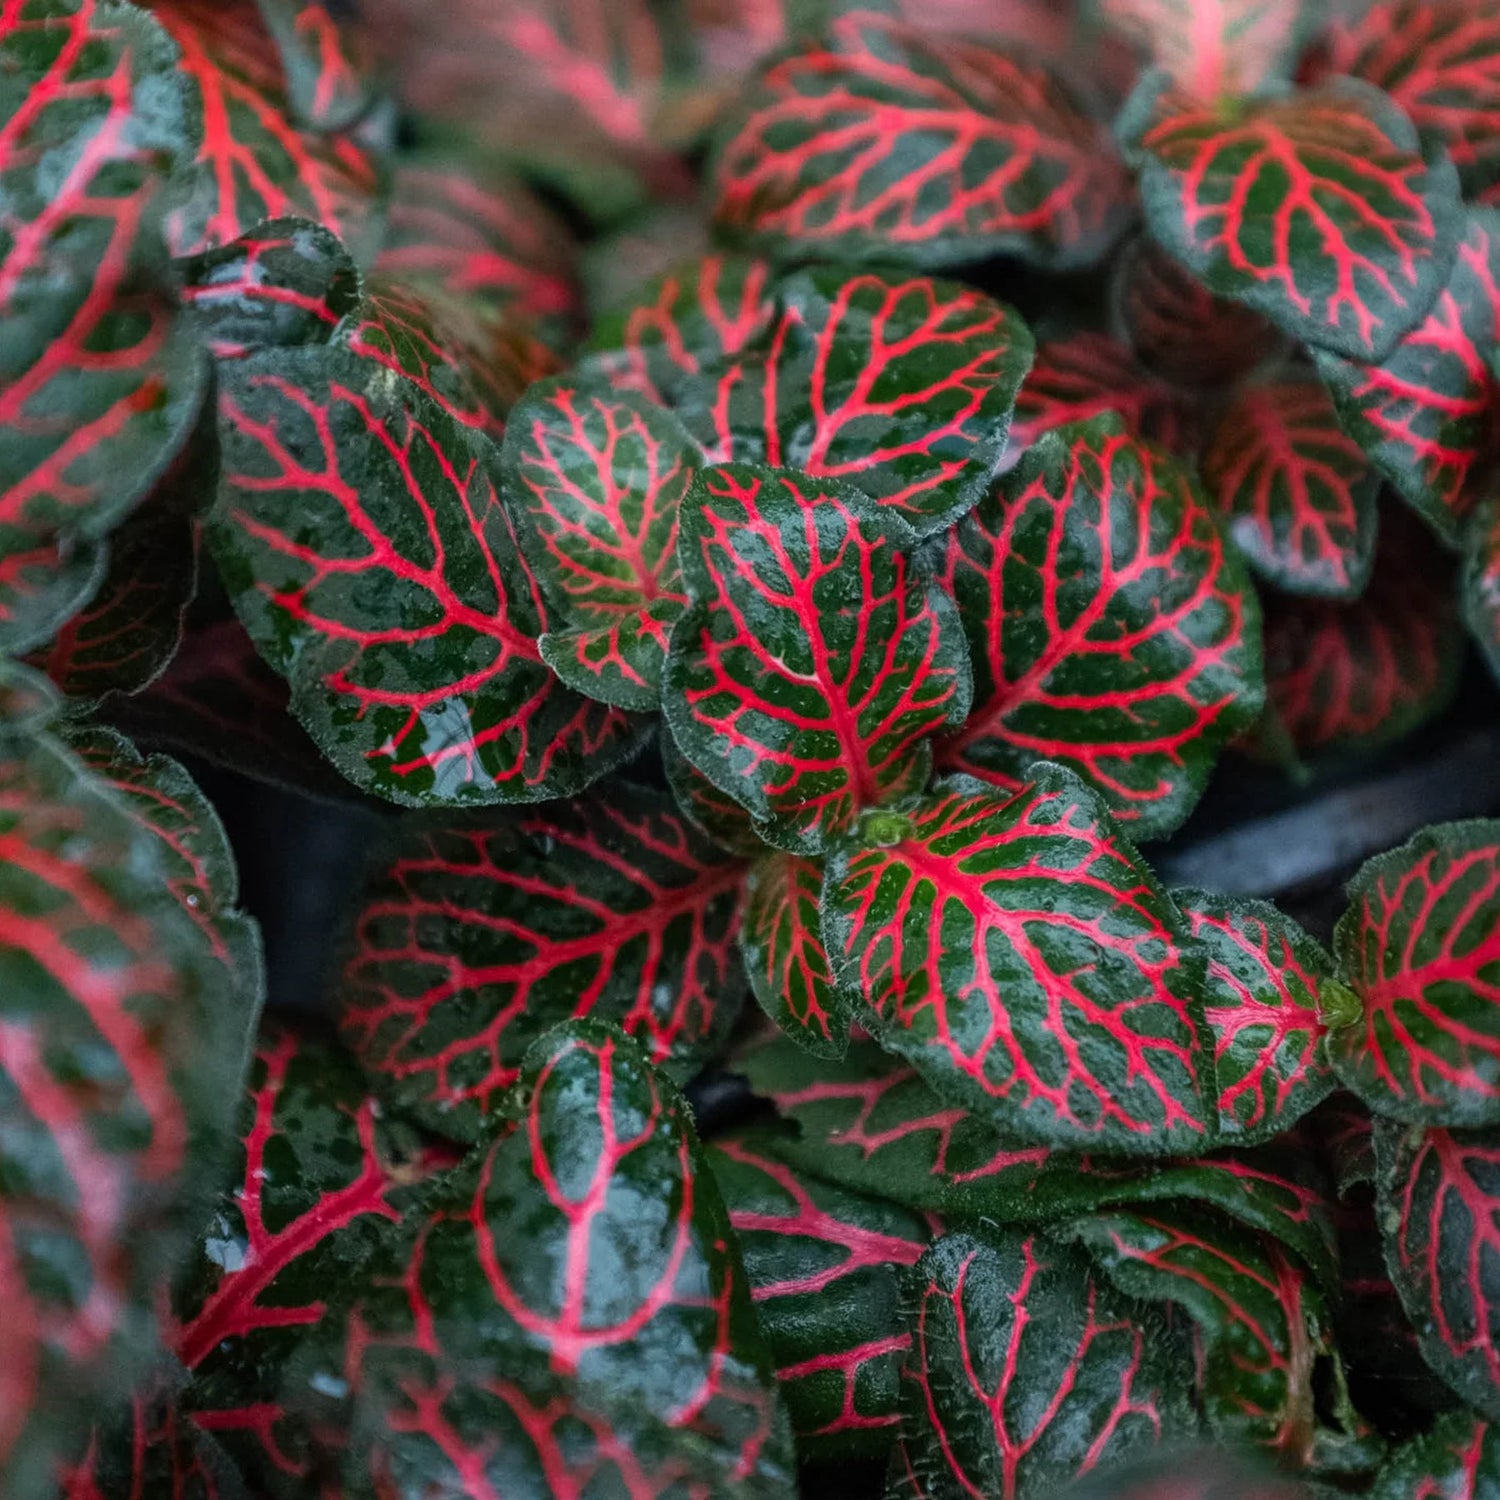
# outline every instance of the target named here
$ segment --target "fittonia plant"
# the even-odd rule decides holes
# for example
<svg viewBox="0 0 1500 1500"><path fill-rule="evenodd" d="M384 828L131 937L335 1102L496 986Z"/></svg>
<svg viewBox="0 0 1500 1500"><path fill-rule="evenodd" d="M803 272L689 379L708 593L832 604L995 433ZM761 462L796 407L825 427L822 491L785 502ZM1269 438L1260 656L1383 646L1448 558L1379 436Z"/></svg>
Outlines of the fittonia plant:
<svg viewBox="0 0 1500 1500"><path fill-rule="evenodd" d="M1482 1500L1500 1477L1500 822L1430 826L1357 872L1329 947L1269 902L1164 885L1153 851L1246 756L1306 770L1406 736L1451 700L1467 635L1500 664L1500 8L1489 0L1143 0L662 5L641 1L0 0L0 1486L8 1500L692 1500L834 1494L1033 1500L1068 1494ZM324 931L329 1025L263 1008L263 960L224 827L194 775L209 763L379 810L381 828L343 927ZM744 1080L737 1118L700 1110L704 1069Z"/></svg>

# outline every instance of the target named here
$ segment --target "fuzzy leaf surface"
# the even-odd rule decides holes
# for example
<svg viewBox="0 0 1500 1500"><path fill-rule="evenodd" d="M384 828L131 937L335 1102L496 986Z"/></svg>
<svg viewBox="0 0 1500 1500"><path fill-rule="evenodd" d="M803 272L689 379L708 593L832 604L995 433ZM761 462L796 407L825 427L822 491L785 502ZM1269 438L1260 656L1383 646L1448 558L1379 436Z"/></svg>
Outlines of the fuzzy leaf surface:
<svg viewBox="0 0 1500 1500"><path fill-rule="evenodd" d="M974 707L963 727L939 743L938 765L1014 790L1032 762L1040 758L1068 765L1099 789L1113 814L1143 838L1167 833L1181 822L1197 799L1221 744L1254 721L1260 702L1258 610L1250 587L1187 469L1127 435L1117 417L1071 426L1038 442L1001 484L934 549L941 583L958 603L975 671Z"/></svg>
<svg viewBox="0 0 1500 1500"><path fill-rule="evenodd" d="M790 1436L725 1209L697 1144L687 1106L631 1042L604 1026L577 1023L551 1032L526 1057L511 1119L452 1174L367 1268L337 1329L316 1342L295 1380L320 1425L347 1424L346 1493L357 1500L397 1493L489 1494L519 1500L585 1493L685 1497L709 1491L732 1500L771 1500L793 1489ZM326 1396L348 1383L352 1414Z"/></svg>
<svg viewBox="0 0 1500 1500"><path fill-rule="evenodd" d="M9 5L0 19L0 187L6 206L0 237L0 315L7 329L0 358L0 649L19 653L45 639L98 587L104 565L97 539L144 497L184 442L205 390L205 364L160 278L160 182L190 152L190 123L183 101L173 88L172 49L149 19L130 6L79 0L37 0Z"/></svg>
<svg viewBox="0 0 1500 1500"><path fill-rule="evenodd" d="M951 265L1003 252L1058 269L1092 263L1107 249L1129 212L1128 178L1106 133L1051 70L994 46L923 35L919 28L868 11L834 19L819 36L798 41L755 74L721 139L715 165L716 220L721 229L758 247L834 259L899 259L924 266Z"/></svg>
<svg viewBox="0 0 1500 1500"><path fill-rule="evenodd" d="M770 1346L782 1394L804 1462L886 1456L900 1421L900 1371L911 1337L901 1316L895 1267L915 1264L930 1236L923 1218L894 1204L864 1197L795 1171L751 1136L714 1143L706 1153L739 1243L761 1327Z"/></svg>
<svg viewBox="0 0 1500 1500"><path fill-rule="evenodd" d="M1188 940L1180 915L1112 824L1098 796L1062 767L1037 763L1030 781L1008 798L961 784L940 788L911 810L901 833L853 840L829 857L824 890L824 932L837 981L866 1001L862 1016L886 1047L912 1064L940 1095L987 1118L1004 1132L1033 1142L1134 1154L1158 1154L1204 1147L1213 1135L1206 1033L1198 1003L1204 960Z"/></svg>
<svg viewBox="0 0 1500 1500"><path fill-rule="evenodd" d="M913 1342L904 1373L903 1434L888 1495L938 1500L983 1494L1001 1500L1023 1500L1055 1494L1063 1482L1191 1434L1195 1420L1182 1394L1185 1375L1155 1321L1111 1289L1075 1248L1020 1231L995 1231L982 1238L958 1232L940 1239L901 1277Z"/></svg>
<svg viewBox="0 0 1500 1500"><path fill-rule="evenodd" d="M1363 1004L1359 1019L1330 1033L1330 1056L1344 1083L1377 1113L1417 1124L1470 1127L1500 1124L1500 822L1475 821L1427 827L1399 848L1368 861L1348 886L1349 906L1336 928L1335 946L1340 972Z"/></svg>
<svg viewBox="0 0 1500 1500"><path fill-rule="evenodd" d="M1428 1433L1414 1439L1395 1452L1377 1476L1371 1494L1372 1500L1484 1500L1500 1486L1500 1431L1493 1422L1461 1408L1440 1416Z"/></svg>
<svg viewBox="0 0 1500 1500"><path fill-rule="evenodd" d="M1424 157L1411 123L1380 91L1348 80L1335 80L1293 93L1256 99L1227 114L1173 93L1133 100L1125 132L1138 139L1144 162L1140 193L1151 234L1216 294L1244 303L1309 345L1367 361L1383 360L1426 315L1448 277L1462 225L1456 175L1445 156Z"/></svg>
<svg viewBox="0 0 1500 1500"><path fill-rule="evenodd" d="M542 663L535 642L549 624L539 590L520 553L513 526L496 492L493 453L414 388L393 382L383 367L350 352L314 349L272 352L231 365L221 401L224 478L211 536L225 582L256 647L291 683L293 711L330 758L358 786L405 804L534 801L571 792L604 774L632 750L639 730L624 714L573 695Z"/></svg>
<svg viewBox="0 0 1500 1500"><path fill-rule="evenodd" d="M1019 388L1033 361L1031 332L1012 309L956 282L826 267L797 272L777 284L774 317L756 342L737 355L685 381L678 402L683 420L712 460L763 463L857 486L908 521L921 536L942 530L977 501L1000 462Z"/></svg>
<svg viewBox="0 0 1500 1500"><path fill-rule="evenodd" d="M1491 444L1495 390L1492 362L1500 335L1500 214L1490 209L1470 209L1449 279L1422 323L1404 335L1392 352L1378 364L1367 364L1318 351L1318 369L1333 396L1340 421L1371 462L1442 538L1452 543Z"/></svg>
<svg viewBox="0 0 1500 1500"><path fill-rule="evenodd" d="M969 704L969 665L956 610L913 559L914 539L902 519L852 488L785 471L728 463L701 470L683 503L678 550L692 605L674 626L663 686L663 706L673 739L698 770L750 812L768 840L791 851L812 855L850 831L861 809L913 793L925 785L931 766L930 735L961 722Z"/></svg>
<svg viewBox="0 0 1500 1500"><path fill-rule="evenodd" d="M653 1060L687 1075L720 1043L733 1021L742 983L732 948L744 865L701 835L661 794L613 788L606 794L535 809L500 822L493 817L414 830L374 872L365 891L340 989L341 1033L384 1094L406 1114L453 1138L472 1142L513 1084L528 1046L549 1027L587 1016L619 1024L639 1040Z"/></svg>
<svg viewBox="0 0 1500 1500"><path fill-rule="evenodd" d="M1193 935L1206 952L1205 1013L1215 1052L1214 1070L1218 1096L1218 1137L1227 1144L1249 1143L1280 1134L1328 1096L1337 1083L1325 1055L1324 989L1336 981L1333 961L1318 942L1267 902L1230 900L1201 891L1173 892Z"/></svg>
<svg viewBox="0 0 1500 1500"><path fill-rule="evenodd" d="M1393 1120L1377 1118L1375 1132L1377 1209L1389 1272L1430 1366L1456 1393L1493 1420L1500 1420L1500 1143L1493 1132L1406 1127Z"/></svg>
<svg viewBox="0 0 1500 1500"><path fill-rule="evenodd" d="M1231 538L1255 571L1279 588L1293 594L1345 598L1358 597L1368 582L1374 560L1379 474L1368 465L1359 445L1341 429L1331 400L1318 380L1289 378L1240 386L1213 431L1200 461L1204 485L1226 521Z"/></svg>

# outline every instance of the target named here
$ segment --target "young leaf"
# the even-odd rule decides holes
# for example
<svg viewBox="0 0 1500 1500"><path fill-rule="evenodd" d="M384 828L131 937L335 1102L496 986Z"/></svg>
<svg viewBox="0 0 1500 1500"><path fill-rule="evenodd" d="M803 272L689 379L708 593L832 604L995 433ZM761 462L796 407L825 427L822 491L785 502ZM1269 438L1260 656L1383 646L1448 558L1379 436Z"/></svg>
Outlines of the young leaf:
<svg viewBox="0 0 1500 1500"><path fill-rule="evenodd" d="M1312 345L1366 361L1382 361L1427 314L1448 276L1462 224L1456 176L1445 155L1423 158L1413 126L1386 97L1367 85L1338 78L1298 92L1255 99L1224 112L1172 93L1158 95L1148 79L1121 129L1138 142L1143 158L1141 196L1151 234L1215 293L1258 310L1290 334Z"/></svg>
<svg viewBox="0 0 1500 1500"><path fill-rule="evenodd" d="M791 854L769 853L752 866L746 881L739 937L751 990L761 1007L780 1029L814 1055L840 1058L846 1049L853 1002L833 981L821 929L820 902L823 872L820 863Z"/></svg>
<svg viewBox="0 0 1500 1500"><path fill-rule="evenodd" d="M1374 559L1379 475L1369 467L1358 445L1340 429L1330 397L1314 378L1285 378L1240 386L1214 428L1200 461L1204 485L1226 519L1231 538L1256 572L1288 593L1341 598L1358 597L1368 582Z"/></svg>
<svg viewBox="0 0 1500 1500"><path fill-rule="evenodd" d="M1337 1084L1324 1054L1324 1013L1347 995L1337 983L1332 960L1316 941L1267 902L1238 901L1191 891L1173 893L1206 957L1205 1015L1214 1042L1219 1138L1227 1144L1243 1143L1278 1136L1331 1093Z"/></svg>
<svg viewBox="0 0 1500 1500"><path fill-rule="evenodd" d="M277 1025L268 1027L258 1042L240 1112L238 1159L181 1283L171 1344L191 1378L181 1401L196 1426L217 1436L258 1491L304 1493L313 1469L309 1433L280 1400L281 1380L292 1353L326 1315L329 1300L381 1242L430 1165L419 1152L401 1152L346 1054Z"/></svg>
<svg viewBox="0 0 1500 1500"><path fill-rule="evenodd" d="M1368 861L1349 885L1350 903L1335 932L1335 951L1342 975L1362 1004L1356 1019L1331 1031L1328 1042L1331 1059L1344 1083L1377 1113L1418 1124L1464 1127L1500 1124L1500 822L1473 821L1427 827L1399 848Z"/></svg>
<svg viewBox="0 0 1500 1500"><path fill-rule="evenodd" d="M798 272L777 284L774 318L758 340L734 357L684 380L678 399L681 417L713 460L763 463L855 485L908 521L920 536L943 530L976 502L999 465L1019 387L1034 357L1031 333L1015 312L977 291L947 281L827 267Z"/></svg>
<svg viewBox="0 0 1500 1500"><path fill-rule="evenodd" d="M1371 365L1318 350L1318 369L1333 396L1340 422L1373 464L1442 538L1453 543L1461 516L1473 497L1473 475L1485 458L1490 445L1495 384L1491 365L1500 326L1500 213L1471 208L1448 281L1423 321L1406 334L1383 361Z"/></svg>
<svg viewBox="0 0 1500 1500"><path fill-rule="evenodd" d="M633 1044L604 1026L576 1024L554 1030L528 1053L514 1100L514 1118L456 1170L360 1277L343 1319L345 1336L318 1338L293 1376L302 1400L327 1409L330 1391L350 1391L353 1414L335 1408L325 1425L347 1435L346 1492L360 1499L390 1492L384 1478L399 1473L405 1493L489 1494L519 1500L588 1493L638 1495L713 1493L729 1500L776 1500L794 1491L790 1439L726 1212L697 1145L687 1106Z"/></svg>
<svg viewBox="0 0 1500 1500"><path fill-rule="evenodd" d="M1080 422L1111 412L1117 413L1133 436L1158 442L1175 451L1183 446L1189 417L1182 392L1142 369L1127 346L1106 334L1085 331L1041 342L1037 350L1035 362L1018 395L1007 455L1019 458L1045 433L1072 422Z"/></svg>
<svg viewBox="0 0 1500 1500"><path fill-rule="evenodd" d="M866 11L838 17L818 37L802 40L761 67L723 133L715 164L716 220L721 229L756 245L793 254L950 266L1005 252L1060 270L1094 262L1109 247L1129 212L1128 178L1107 134L1049 69L992 46L924 35L915 27Z"/></svg>
<svg viewBox="0 0 1500 1500"><path fill-rule="evenodd" d="M88 1423L139 1374L152 1349L151 1299L173 1269L223 1145L242 1052L242 1024L197 935L168 894L157 845L79 761L42 736L0 748L0 1166L0 1278L7 1290L7 1313L0 1331L0 1485L9 1500L53 1495L57 1460L78 1455Z"/></svg>
<svg viewBox="0 0 1500 1500"><path fill-rule="evenodd" d="M321 225L290 217L262 224L234 241L192 257L183 264L183 300L199 332L217 360L240 358L258 349L327 343L339 321L356 308L361 292L359 273L338 239Z"/></svg>
<svg viewBox="0 0 1500 1500"><path fill-rule="evenodd" d="M1017 1500L1054 1495L1067 1479L1109 1466L1145 1448L1188 1438L1196 1423L1184 1395L1187 1375L1157 1323L1100 1279L1077 1250L1018 1230L975 1235L947 1234L900 1276L913 1340L903 1380L903 1429L891 1493L945 1500L981 1495Z"/></svg>
<svg viewBox="0 0 1500 1500"><path fill-rule="evenodd" d="M1304 1270L1277 1244L1220 1221L1192 1205L1163 1204L1160 1208L1101 1212L1076 1221L1062 1231L1085 1247L1101 1270L1128 1296L1180 1305L1197 1324L1203 1344L1198 1394L1220 1440L1267 1448L1292 1469L1315 1464L1322 1449L1341 1446L1348 1439L1336 1429L1324 1436L1313 1377L1319 1360L1338 1359L1329 1339L1330 1321L1325 1301Z"/></svg>
<svg viewBox="0 0 1500 1500"><path fill-rule="evenodd" d="M185 613L198 584L198 533L194 522L179 516L158 517L150 514L131 517L112 535L108 547L108 568L91 602L64 624L52 639L29 658L70 700L89 701L113 692L131 694L151 685L165 670L181 644Z"/></svg>
<svg viewBox="0 0 1500 1500"><path fill-rule="evenodd" d="M1373 4L1336 13L1329 35L1329 66L1332 71L1365 80L1388 93L1427 139L1446 148L1456 166L1466 197L1479 198L1492 193L1500 179L1500 7L1491 0L1376 0Z"/></svg>
<svg viewBox="0 0 1500 1500"><path fill-rule="evenodd" d="M393 174L388 230L374 268L396 280L480 306L491 315L515 316L559 335L570 329L581 305L573 262L575 253L564 225L518 180L489 163L427 152L404 158Z"/></svg>
<svg viewBox="0 0 1500 1500"><path fill-rule="evenodd" d="M1465 530L1464 544L1465 550L1462 580L1462 609L1464 621L1496 675L1500 677L1500 498L1490 496L1473 514Z"/></svg>
<svg viewBox="0 0 1500 1500"><path fill-rule="evenodd" d="M298 122L320 132L346 131L375 103L374 66L368 37L354 24L344 24L339 18L346 13L340 0L258 0L262 19L278 46L290 108Z"/></svg>
<svg viewBox="0 0 1500 1500"><path fill-rule="evenodd" d="M1098 796L1062 767L1036 763L1031 780L1007 799L987 789L941 788L905 815L874 815L828 859L824 890L824 933L837 982L865 998L868 1022L885 1047L912 1063L942 1097L971 1108L1009 1134L1038 1142L1142 1155L1205 1147L1213 1135L1201 1010L1202 957L1188 942L1180 915L1112 824Z"/></svg>
<svg viewBox="0 0 1500 1500"><path fill-rule="evenodd" d="M1209 104L1237 96L1255 94L1270 82L1285 80L1293 73L1311 7L1305 0L1103 0L1099 8L1105 21L1144 52L1185 96Z"/></svg>
<svg viewBox="0 0 1500 1500"><path fill-rule="evenodd" d="M0 13L0 191L6 205L0 237L0 313L7 331L0 354L0 650L17 654L44 640L98 587L105 562L97 540L148 493L187 437L206 387L205 361L159 279L159 192L162 179L190 153L188 115L172 83L172 49L149 19L129 5L40 0Z"/></svg>
<svg viewBox="0 0 1500 1500"><path fill-rule="evenodd" d="M1500 1433L1493 1422L1461 1408L1442 1414L1429 1431L1399 1448L1381 1469L1370 1492L1371 1500L1485 1500L1500 1484Z"/></svg>
<svg viewBox="0 0 1500 1500"><path fill-rule="evenodd" d="M278 50L254 0L153 0L152 12L181 51L180 69L188 94L204 123L196 161L173 188L173 206L167 220L169 246L176 257L197 255L239 239L264 221L295 215L326 227L354 251L356 260L374 230L381 175L371 151L349 135L324 135L300 128L293 120Z"/></svg>
<svg viewBox="0 0 1500 1500"><path fill-rule="evenodd" d="M956 610L913 561L911 532L899 517L849 487L777 470L728 463L700 471L684 502L678 543L682 570L693 604L674 626L663 685L663 708L677 746L707 778L749 810L769 840L793 852L815 854L851 829L861 809L920 791L931 769L930 734L961 722L969 704L970 676Z"/></svg>
<svg viewBox="0 0 1500 1500"><path fill-rule="evenodd" d="M1393 1120L1377 1119L1375 1133L1377 1168L1377 1211L1391 1276L1430 1367L1469 1404L1500 1421L1500 1144L1494 1133L1405 1127Z"/></svg>
<svg viewBox="0 0 1500 1500"><path fill-rule="evenodd" d="M1457 685L1463 642L1454 601L1432 569L1420 535L1413 539L1394 524L1401 516L1387 510L1381 521L1382 536L1372 580L1359 600L1343 602L1275 597L1267 607L1264 647L1268 710L1295 749L1305 754L1361 751L1398 739L1443 710Z"/></svg>
<svg viewBox="0 0 1500 1500"><path fill-rule="evenodd" d="M1166 1164L1079 1157L1006 1139L979 1117L941 1101L910 1067L867 1041L855 1041L840 1064L814 1058L782 1038L737 1054L734 1065L799 1133L770 1140L768 1150L819 1178L950 1219L1032 1224L1049 1224L1104 1205L1194 1199L1287 1244L1330 1286L1337 1285L1335 1231L1322 1183L1301 1152L1263 1150Z"/></svg>
<svg viewBox="0 0 1500 1500"><path fill-rule="evenodd" d="M771 268L767 261L738 255L712 254L664 272L622 309L597 321L583 368L604 375L618 389L636 392L661 405L675 407L686 383L706 370L728 364L760 339L776 308L770 294Z"/></svg>
<svg viewBox="0 0 1500 1500"><path fill-rule="evenodd" d="M340 1025L344 1037L386 1096L408 1116L460 1141L478 1139L535 1037L570 1018L593 1016L636 1034L654 1061L688 1075L719 1045L733 1021L741 988L732 946L743 865L698 834L660 794L612 788L608 794L528 812L503 823L488 819L415 830L374 872L366 889L340 991Z"/></svg>
<svg viewBox="0 0 1500 1500"><path fill-rule="evenodd" d="M1252 310L1213 296L1203 283L1144 236L1133 243L1120 258L1112 298L1115 318L1142 363L1151 371L1189 390L1226 385L1275 352L1280 337L1274 328ZM1174 447L1171 437L1147 430L1143 433ZM1127 382L1120 382L1126 392L1134 388Z"/></svg>
<svg viewBox="0 0 1500 1500"><path fill-rule="evenodd" d="M622 713L575 697L543 665L534 642L550 623L495 489L493 453L414 388L393 382L383 366L341 349L274 351L230 365L220 405L225 474L210 535L225 583L257 647L291 683L293 711L337 767L359 787L406 804L533 801L574 791L608 771L633 750L639 731Z"/></svg>
<svg viewBox="0 0 1500 1500"><path fill-rule="evenodd" d="M1095 784L1116 816L1145 838L1175 829L1195 803L1222 743L1253 722L1260 703L1257 602L1188 472L1165 455L1128 437L1117 417L1105 417L1044 437L943 543L939 578L958 604L973 659L976 703L964 726L939 744L938 764L1010 789L1020 785L1034 759L1045 758L1070 766Z"/></svg>
<svg viewBox="0 0 1500 1500"><path fill-rule="evenodd" d="M613 391L602 379L565 375L533 385L511 415L504 454L507 496L526 520L522 539L535 572L574 631L548 636L542 654L569 683L605 702L648 711L658 706L669 629L687 602L677 556L679 508L701 460L696 445L674 416L633 393Z"/></svg>
<svg viewBox="0 0 1500 1500"><path fill-rule="evenodd" d="M891 1203L862 1197L798 1173L768 1154L754 1137L716 1142L706 1154L738 1240L759 1321L775 1362L778 1380L803 1462L886 1456L900 1421L900 1370L911 1337L900 1314L895 1268L915 1264L928 1243L928 1229L922 1218Z"/></svg>

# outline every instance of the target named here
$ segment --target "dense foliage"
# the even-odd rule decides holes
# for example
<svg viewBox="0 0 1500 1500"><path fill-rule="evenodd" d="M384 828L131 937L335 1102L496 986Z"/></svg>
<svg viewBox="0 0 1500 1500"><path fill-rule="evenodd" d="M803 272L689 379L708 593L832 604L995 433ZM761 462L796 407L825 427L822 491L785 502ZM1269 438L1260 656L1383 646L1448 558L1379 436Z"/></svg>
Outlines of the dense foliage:
<svg viewBox="0 0 1500 1500"><path fill-rule="evenodd" d="M1483 0L1031 0L452 0L0 0L0 1489L8 1500L689 1500L839 1494L932 1500L1070 1495L1494 1500L1500 1471L1500 820L1431 825L1357 870L1329 945L1269 902L1165 886L1151 862L1218 776L1256 759L1296 776L1407 736L1451 703L1466 650L1500 670L1500 3ZM189 768L162 752L380 810L382 831L329 954L328 1025L276 1009L224 826ZM706 1068L747 1087L728 1126L695 1109Z"/></svg>

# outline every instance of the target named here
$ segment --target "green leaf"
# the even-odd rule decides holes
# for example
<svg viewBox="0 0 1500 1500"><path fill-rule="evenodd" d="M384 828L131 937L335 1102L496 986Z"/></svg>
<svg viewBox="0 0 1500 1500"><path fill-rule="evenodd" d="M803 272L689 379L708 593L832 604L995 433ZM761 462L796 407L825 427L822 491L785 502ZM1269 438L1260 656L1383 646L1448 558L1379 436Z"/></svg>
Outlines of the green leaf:
<svg viewBox="0 0 1500 1500"><path fill-rule="evenodd" d="M1500 678L1500 497L1490 497L1475 510L1465 529L1462 583L1462 610L1465 623L1496 676Z"/></svg>
<svg viewBox="0 0 1500 1500"><path fill-rule="evenodd" d="M259 0L261 15L280 52L291 110L300 122L319 132L345 131L372 107L376 95L371 39L359 26L340 22L345 9L339 0Z"/></svg>
<svg viewBox="0 0 1500 1500"><path fill-rule="evenodd" d="M675 404L711 460L762 463L854 485L900 515L922 536L941 531L976 503L1000 463L1021 383L1031 366L1035 346L1029 330L1013 309L959 283L886 272L854 273L836 266L799 271L776 284L773 315L753 344L685 379Z"/></svg>
<svg viewBox="0 0 1500 1500"><path fill-rule="evenodd" d="M736 1500L781 1500L794 1489L790 1437L726 1212L695 1139L688 1107L631 1042L606 1027L581 1022L551 1032L528 1054L513 1101L513 1117L443 1183L350 1289L341 1338L330 1325L294 1368L291 1383L322 1429L347 1446L342 1477L351 1500L390 1495L389 1476L404 1496L462 1492L481 1482L506 1500L543 1500L596 1484L600 1493L668 1493L673 1480ZM330 1394L348 1391L352 1410Z"/></svg>
<svg viewBox="0 0 1500 1500"><path fill-rule="evenodd" d="M359 787L408 805L536 801L578 790L627 758L643 729L617 710L584 701L563 687L541 660L535 643L550 621L496 490L496 457L486 438L464 429L417 389L348 350L314 348L268 352L228 365L220 405L225 477L209 534L227 589L258 650L292 684L292 710L340 771Z"/></svg>
<svg viewBox="0 0 1500 1500"><path fill-rule="evenodd" d="M1377 1118L1375 1132L1377 1215L1391 1279L1417 1335L1424 1356L1435 1373L1466 1402L1494 1420L1500 1420L1500 1140L1494 1131L1468 1131L1404 1126L1393 1120Z"/></svg>
<svg viewBox="0 0 1500 1500"><path fill-rule="evenodd" d="M749 810L764 837L787 850L813 855L850 831L861 810L920 791L931 769L930 734L961 722L969 701L969 668L954 608L912 559L913 537L899 517L849 487L781 471L728 463L700 471L683 505L678 551L692 604L673 629L663 688L664 713L677 746L702 774Z"/></svg>
<svg viewBox="0 0 1500 1500"><path fill-rule="evenodd" d="M715 1143L706 1153L739 1243L761 1327L769 1345L803 1462L886 1456L900 1421L900 1370L911 1337L900 1314L896 1267L915 1264L930 1238L922 1218L895 1205L860 1196L800 1174L767 1152L754 1135Z"/></svg>
<svg viewBox="0 0 1500 1500"><path fill-rule="evenodd" d="M1066 1480L1110 1466L1145 1449L1191 1437L1197 1424L1184 1395L1189 1376L1157 1319L1112 1291L1076 1249L1021 1231L996 1231L980 1237L955 1232L937 1242L901 1277L913 1342L903 1381L903 1434L889 1495L950 1500L986 1494L1020 1500L1053 1495Z"/></svg>
<svg viewBox="0 0 1500 1500"><path fill-rule="evenodd" d="M1348 887L1349 905L1335 932L1335 951L1342 976L1358 995L1362 1006L1351 1023L1333 1031L1328 1041L1332 1062L1345 1084L1376 1112L1413 1123L1471 1127L1500 1123L1500 822L1480 820L1427 827L1400 847L1365 863Z"/></svg>
<svg viewBox="0 0 1500 1500"><path fill-rule="evenodd" d="M1388 97L1367 85L1337 78L1304 88L1214 108L1162 87L1162 77L1151 74L1128 106L1120 128L1142 156L1141 197L1150 234L1216 293L1257 310L1291 335L1313 346L1365 361L1381 361L1427 315L1448 277L1463 223L1456 174L1442 153L1423 154L1414 127Z"/></svg>
<svg viewBox="0 0 1500 1500"><path fill-rule="evenodd" d="M1370 1500L1410 1500L1419 1496L1426 1500L1485 1500L1500 1484L1500 1432L1492 1422L1469 1411L1457 1409L1440 1416L1430 1430L1395 1451L1376 1477Z"/></svg>
<svg viewBox="0 0 1500 1500"><path fill-rule="evenodd" d="M1206 956L1205 1015L1214 1046L1214 1070L1218 1099L1218 1138L1226 1144L1248 1144L1281 1134L1331 1093L1337 1084L1325 1054L1326 1012L1341 998L1333 961L1320 944L1268 902L1232 900L1196 890L1172 893Z"/></svg>
<svg viewBox="0 0 1500 1500"><path fill-rule="evenodd" d="M987 1118L1009 1135L1044 1144L1147 1155L1205 1148L1213 1139L1211 1062L1200 1004L1204 959L1188 938L1182 917L1111 823L1099 797L1068 771L1038 761L1030 782L1008 799L971 783L944 786L910 810L904 835L840 846L828 859L824 891L824 932L837 983L864 996L866 1022L885 1047L909 1061L940 1095Z"/></svg>
<svg viewBox="0 0 1500 1500"><path fill-rule="evenodd" d="M1015 791L1036 759L1056 760L1092 782L1116 817L1142 837L1162 836L1180 824L1197 800L1221 746L1254 721L1262 700L1258 608L1250 585L1189 472L1160 451L1127 436L1118 416L1106 416L1042 437L989 497L932 549L940 580L958 604L975 669L975 705L963 727L939 744L938 764Z"/></svg>

